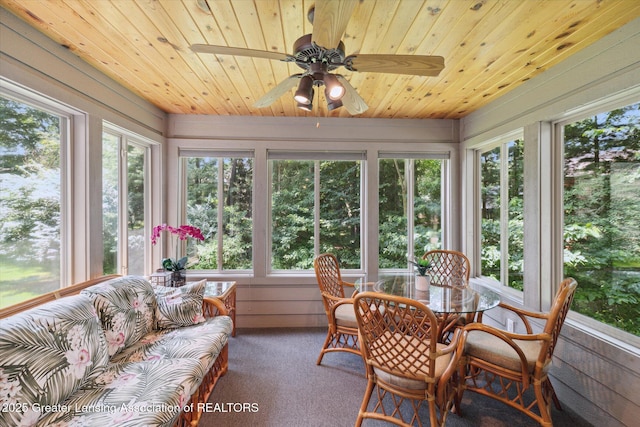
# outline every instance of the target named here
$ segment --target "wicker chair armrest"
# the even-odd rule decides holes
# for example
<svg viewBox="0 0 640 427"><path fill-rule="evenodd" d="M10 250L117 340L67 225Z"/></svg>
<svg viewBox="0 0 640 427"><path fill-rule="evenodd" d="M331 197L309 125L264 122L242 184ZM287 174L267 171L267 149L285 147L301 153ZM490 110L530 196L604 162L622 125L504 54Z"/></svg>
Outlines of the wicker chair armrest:
<svg viewBox="0 0 640 427"><path fill-rule="evenodd" d="M356 284L351 282L342 281L342 285L344 286L348 286L354 288L356 287Z"/></svg>
<svg viewBox="0 0 640 427"><path fill-rule="evenodd" d="M540 312L535 312L516 307L503 302L500 302L498 306L502 308L510 311L517 315L522 321L525 327L528 335L533 333L529 318L547 319L549 314Z"/></svg>
<svg viewBox="0 0 640 427"><path fill-rule="evenodd" d="M205 318L210 318L221 315L228 315L228 311L223 302L217 298L213 298L203 297L203 314Z"/></svg>
<svg viewBox="0 0 640 427"><path fill-rule="evenodd" d="M529 373L527 360L522 350L513 340L527 340L532 341L537 340L546 341L550 341L551 339L550 335L545 333L533 334L518 334L512 333L487 325L480 323L472 323L464 326L465 337L472 331L481 331L492 335L502 340L516 352L520 360L521 372L521 376L523 380L523 387L526 388L529 386Z"/></svg>

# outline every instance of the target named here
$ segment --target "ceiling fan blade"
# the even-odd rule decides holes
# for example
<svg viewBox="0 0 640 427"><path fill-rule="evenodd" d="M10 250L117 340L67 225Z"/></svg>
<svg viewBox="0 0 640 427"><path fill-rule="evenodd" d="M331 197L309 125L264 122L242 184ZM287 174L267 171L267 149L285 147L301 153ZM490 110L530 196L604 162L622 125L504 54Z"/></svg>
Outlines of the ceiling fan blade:
<svg viewBox="0 0 640 427"><path fill-rule="evenodd" d="M274 60L289 61L294 61L296 58L290 55L277 52L266 51L251 49L222 46L202 44L195 44L190 46L191 50L197 53L203 53L218 54L238 56L242 56L262 58Z"/></svg>
<svg viewBox="0 0 640 427"><path fill-rule="evenodd" d="M316 0L313 23L312 41L318 45L327 49L332 49L338 46L344 33L349 20L358 1L359 0Z"/></svg>
<svg viewBox="0 0 640 427"><path fill-rule="evenodd" d="M357 54L348 56L345 60L345 68L351 71L364 72L372 72L426 76L437 76L444 67L444 58L440 56L400 55Z"/></svg>
<svg viewBox="0 0 640 427"><path fill-rule="evenodd" d="M273 103L277 99L286 93L291 89L297 85L299 80L302 76L302 74L296 74L291 76L284 80L264 95L254 103L254 107L259 108L267 107Z"/></svg>
<svg viewBox="0 0 640 427"><path fill-rule="evenodd" d="M368 109L368 105L365 102L360 96L352 85L342 75L336 74L336 76L345 89L345 93L341 100L342 104L347 110L350 114L355 115L360 114L364 112Z"/></svg>

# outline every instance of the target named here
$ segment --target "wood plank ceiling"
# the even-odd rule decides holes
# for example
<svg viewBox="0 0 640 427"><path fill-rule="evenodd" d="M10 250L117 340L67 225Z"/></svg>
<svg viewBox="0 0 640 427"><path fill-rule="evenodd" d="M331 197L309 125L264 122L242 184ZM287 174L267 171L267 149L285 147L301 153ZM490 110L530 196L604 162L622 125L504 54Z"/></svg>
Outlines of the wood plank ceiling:
<svg viewBox="0 0 640 427"><path fill-rule="evenodd" d="M15 0L0 0L1 5L99 70L168 113L258 116L322 116L351 117L344 107L328 112L322 94L310 113L298 109L293 98L294 88L265 109L253 107L254 102L290 75L302 72L296 64L267 59L194 53L188 46L199 43L263 50L291 54L295 40L313 30L306 13L316 0ZM349 21L343 39L346 54L406 54L437 55L445 57L445 69L436 77L413 76L339 70L370 107L358 117L379 118L461 118L501 96L634 19L640 16L640 0L360 0Z"/></svg>

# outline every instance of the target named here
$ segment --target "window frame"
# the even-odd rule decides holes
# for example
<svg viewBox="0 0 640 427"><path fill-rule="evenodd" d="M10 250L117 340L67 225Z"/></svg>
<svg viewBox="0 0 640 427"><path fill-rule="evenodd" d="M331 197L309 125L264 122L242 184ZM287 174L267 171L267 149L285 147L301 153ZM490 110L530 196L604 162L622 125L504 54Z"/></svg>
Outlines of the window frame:
<svg viewBox="0 0 640 427"><path fill-rule="evenodd" d="M76 276L76 266L72 261L75 248L79 246L75 240L82 237L75 233L73 225L76 212L74 206L77 202L77 181L85 182L80 177L82 171L77 171L73 168L75 148L78 144L74 139L74 131L83 117L78 111L67 106L60 102L44 96L32 90L17 85L4 79L0 78L0 96L4 97L43 111L60 118L60 233L60 289L71 284Z"/></svg>
<svg viewBox="0 0 640 427"><path fill-rule="evenodd" d="M554 279L553 292L557 290L555 286L564 278L564 258L562 257L564 245L564 126L582 120L592 115L603 113L635 103L640 103L640 88L618 96L614 96L597 102L591 103L587 106L569 111L550 123L551 129L551 136L548 140L554 161L552 167L553 192L550 196L550 202L553 207L553 213L556 219L552 232L552 241L554 253L559 255L553 257L551 268ZM609 325L570 309L567 318L569 322L605 341L624 348L640 349L640 337Z"/></svg>
<svg viewBox="0 0 640 427"><path fill-rule="evenodd" d="M440 198L441 202L440 208L441 226L441 249L446 249L451 248L452 233L451 232L451 196L450 192L451 184L450 174L451 168L451 157L450 153L432 152L393 151L381 150L377 153L377 169L379 172L379 163L381 160L392 159L402 160L409 163L406 176L406 182L410 184L407 188L407 261L407 269L389 269L377 268L380 273L388 273L407 270L411 271L413 267L408 261L410 259L422 257L422 253L414 254L415 242L414 236L415 226L415 160L441 160L440 176L441 182L440 188L441 190ZM376 191L379 192L380 181L377 175L376 180L377 184ZM379 221L376 227L379 235ZM379 251L377 255L379 260Z"/></svg>
<svg viewBox="0 0 640 427"><path fill-rule="evenodd" d="M527 281L523 280L523 291L519 291L505 284L505 277L508 281L509 273L508 254L508 229L509 213L508 204L500 203L500 231L501 241L500 246L501 268L501 281L482 275L482 180L481 158L483 154L500 146L500 201L509 199L508 194L509 186L508 163L501 160L508 159L509 143L519 139L523 141L523 152L526 157L527 142L525 138L525 130L520 128L497 137L477 146L472 149L474 169L475 169L473 191L477 215L475 216L473 226L475 230L474 249L472 257L475 265L475 277L484 284L489 286L507 295L511 298L521 302L528 291L527 286ZM523 195L524 204L527 196Z"/></svg>
<svg viewBox="0 0 640 427"><path fill-rule="evenodd" d="M267 201L268 205L267 212L267 231L266 256L267 276L298 275L313 272L313 268L306 270L289 270L273 269L271 260L273 256L272 215L272 191L273 187L272 174L272 160L297 160L314 162L314 211L313 215L314 229L314 256L320 255L320 236L321 232L320 223L320 170L319 165L321 161L360 161L360 167L360 269L354 269L342 268L341 273L355 274L362 276L366 275L365 238L366 233L364 208L366 201L366 182L367 152L363 150L352 150L346 151L332 150L322 151L300 150L282 150L274 148L267 150L267 172L268 192Z"/></svg>
<svg viewBox="0 0 640 427"><path fill-rule="evenodd" d="M179 224L187 224L187 214L186 210L187 204L187 158L206 157L221 160L228 158L248 158L252 159L253 165L252 188L252 205L251 207L253 227L255 228L255 215L256 211L255 206L255 150L251 149L240 149L236 150L209 148L196 149L190 148L178 148L178 195L179 209L177 217ZM253 268L248 270L236 270L224 269L222 255L224 240L224 233L217 233L217 264L223 268L200 270L189 270L196 274L200 273L236 275L252 275L255 270L255 258L256 253L255 248L252 252L252 262ZM224 211L220 205L224 203L224 197L221 197L223 192L224 182L224 168L219 166L225 164L220 160L217 173L218 182L217 186L218 206L217 218L219 226L224 223ZM180 248L182 254L186 249L186 241ZM252 229L252 242L255 238L255 233Z"/></svg>
<svg viewBox="0 0 640 427"><path fill-rule="evenodd" d="M103 121L102 131L101 135L108 134L117 138L118 142L118 212L116 268L116 274L124 275L128 274L129 251L128 238L129 231L127 226L128 198L128 147L133 146L143 150L144 184L143 204L145 209L144 216L144 257L143 266L144 274L150 274L152 270L152 251L150 239L152 227L153 210L152 195L153 190L152 179L153 174L152 165L152 152L156 142L107 121ZM126 240L121 236L127 236Z"/></svg>

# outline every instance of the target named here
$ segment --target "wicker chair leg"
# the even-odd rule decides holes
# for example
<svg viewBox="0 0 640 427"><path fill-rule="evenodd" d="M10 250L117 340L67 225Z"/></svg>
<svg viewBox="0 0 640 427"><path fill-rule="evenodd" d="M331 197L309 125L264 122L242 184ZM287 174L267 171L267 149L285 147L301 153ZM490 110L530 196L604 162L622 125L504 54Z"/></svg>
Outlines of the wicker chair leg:
<svg viewBox="0 0 640 427"><path fill-rule="evenodd" d="M318 365L320 365L322 361L324 354L325 354L329 344L332 341L334 333L329 329L318 359L316 363Z"/></svg>
<svg viewBox="0 0 640 427"><path fill-rule="evenodd" d="M365 412L367 411L368 405L372 395L375 385L372 379L367 380L367 388L365 392L364 396L358 415L357 419L355 423L355 427L360 427L363 421Z"/></svg>
<svg viewBox="0 0 640 427"><path fill-rule="evenodd" d="M544 387L544 383L534 383L534 391L536 398L541 417L541 422L540 420L541 427L553 427L552 419L550 413L551 411L549 399L550 395L545 393Z"/></svg>

